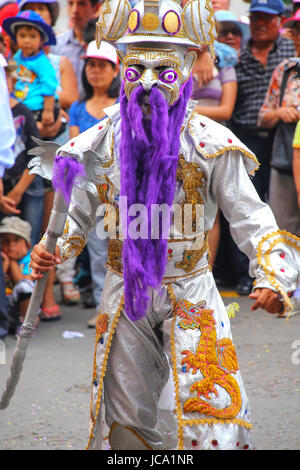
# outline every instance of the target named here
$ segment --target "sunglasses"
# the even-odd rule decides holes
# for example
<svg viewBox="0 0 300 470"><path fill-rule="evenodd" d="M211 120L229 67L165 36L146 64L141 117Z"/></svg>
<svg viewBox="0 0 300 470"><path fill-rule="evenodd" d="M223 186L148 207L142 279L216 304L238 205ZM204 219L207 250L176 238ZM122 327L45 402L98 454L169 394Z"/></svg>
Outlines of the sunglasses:
<svg viewBox="0 0 300 470"><path fill-rule="evenodd" d="M219 33L219 37L225 37L229 35L230 34L237 37L242 35L242 34L239 28L227 28L225 29L221 29Z"/></svg>
<svg viewBox="0 0 300 470"><path fill-rule="evenodd" d="M250 14L250 21L255 23L256 22L262 21L268 23L272 22L274 19L280 17L277 15L269 14L258 12L260 13L254 13Z"/></svg>

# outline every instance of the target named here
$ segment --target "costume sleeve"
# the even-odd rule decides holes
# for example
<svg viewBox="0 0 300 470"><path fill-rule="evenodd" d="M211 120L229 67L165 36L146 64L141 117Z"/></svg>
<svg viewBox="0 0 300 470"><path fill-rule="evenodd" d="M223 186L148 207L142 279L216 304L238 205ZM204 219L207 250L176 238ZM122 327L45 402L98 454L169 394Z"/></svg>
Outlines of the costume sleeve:
<svg viewBox="0 0 300 470"><path fill-rule="evenodd" d="M0 148L0 177L1 179L6 168L11 168L13 165L15 160L15 156L12 148L15 142L16 137L16 133L13 119L11 109L9 104L9 100L6 81L3 69L3 67L0 67L0 127L1 131Z"/></svg>
<svg viewBox="0 0 300 470"><path fill-rule="evenodd" d="M60 253L63 260L76 257L80 254L87 242L89 233L95 227L97 210L100 205L99 197L96 188L94 192L90 191L82 190L74 186L72 192L72 202L69 209L63 234L59 239L57 243L60 249Z"/></svg>
<svg viewBox="0 0 300 470"><path fill-rule="evenodd" d="M249 269L250 275L256 278L256 287L267 287L280 293L288 304L288 298L287 293L293 291L297 288L300 268L300 239L279 229L276 223L275 218L269 206L261 201L246 171L240 152L229 151L215 160L212 182L212 190L219 205L229 223L232 236L238 246L248 257L250 262Z"/></svg>

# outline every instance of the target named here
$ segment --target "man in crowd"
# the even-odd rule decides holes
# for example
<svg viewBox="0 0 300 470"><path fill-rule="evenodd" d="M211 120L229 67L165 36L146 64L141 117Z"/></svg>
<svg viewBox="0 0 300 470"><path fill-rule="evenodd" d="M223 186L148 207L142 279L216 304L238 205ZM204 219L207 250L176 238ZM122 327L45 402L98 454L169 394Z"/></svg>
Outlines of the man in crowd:
<svg viewBox="0 0 300 470"><path fill-rule="evenodd" d="M87 24L92 18L98 17L99 13L99 7L102 2L98 0L69 0L67 1L69 19L72 25L72 27L64 33L57 37L57 44L51 49L54 53L68 57L72 62L77 78L79 91L81 95L82 90L81 75L84 63L83 59L81 57L85 51L84 31Z"/></svg>
<svg viewBox="0 0 300 470"><path fill-rule="evenodd" d="M274 131L256 126L258 113L267 91L270 78L276 66L285 58L293 57L295 53L292 41L280 35L284 5L281 0L252 0L250 7L250 27L251 37L247 45L241 53L239 62L236 68L238 83L238 92L236 104L232 120L232 130L256 155L260 163L260 168L254 177L253 182L262 200L268 202L270 167L270 162ZM248 273L248 261L242 253L238 252L236 257L239 282L236 291L241 295L249 295L252 289L252 281Z"/></svg>

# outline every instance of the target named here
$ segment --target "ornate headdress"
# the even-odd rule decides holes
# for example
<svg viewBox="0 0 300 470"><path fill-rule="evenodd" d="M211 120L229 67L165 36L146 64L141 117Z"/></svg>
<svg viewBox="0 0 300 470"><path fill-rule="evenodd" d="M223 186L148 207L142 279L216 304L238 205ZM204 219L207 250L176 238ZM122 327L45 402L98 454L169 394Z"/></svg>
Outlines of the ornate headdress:
<svg viewBox="0 0 300 470"><path fill-rule="evenodd" d="M173 0L141 0L132 8L128 0L105 0L96 29L96 40L99 46L102 39L109 42L122 43L127 44L141 42L156 42L182 45L200 48L205 45L209 46L210 52L214 56L213 46L215 38L215 33L214 12L211 5L211 0L191 0L182 8L179 1Z"/></svg>

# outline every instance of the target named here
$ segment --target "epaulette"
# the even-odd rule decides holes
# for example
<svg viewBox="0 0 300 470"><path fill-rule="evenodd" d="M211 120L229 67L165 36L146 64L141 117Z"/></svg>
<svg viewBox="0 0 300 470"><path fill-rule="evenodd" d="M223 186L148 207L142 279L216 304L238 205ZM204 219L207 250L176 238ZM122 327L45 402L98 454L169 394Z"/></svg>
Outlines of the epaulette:
<svg viewBox="0 0 300 470"><path fill-rule="evenodd" d="M243 159L248 173L252 174L259 168L259 163L255 155L226 127L198 113L194 110L191 114L186 124L186 128L198 152L205 158L209 159L221 156L229 151L238 152L242 154L245 158Z"/></svg>

